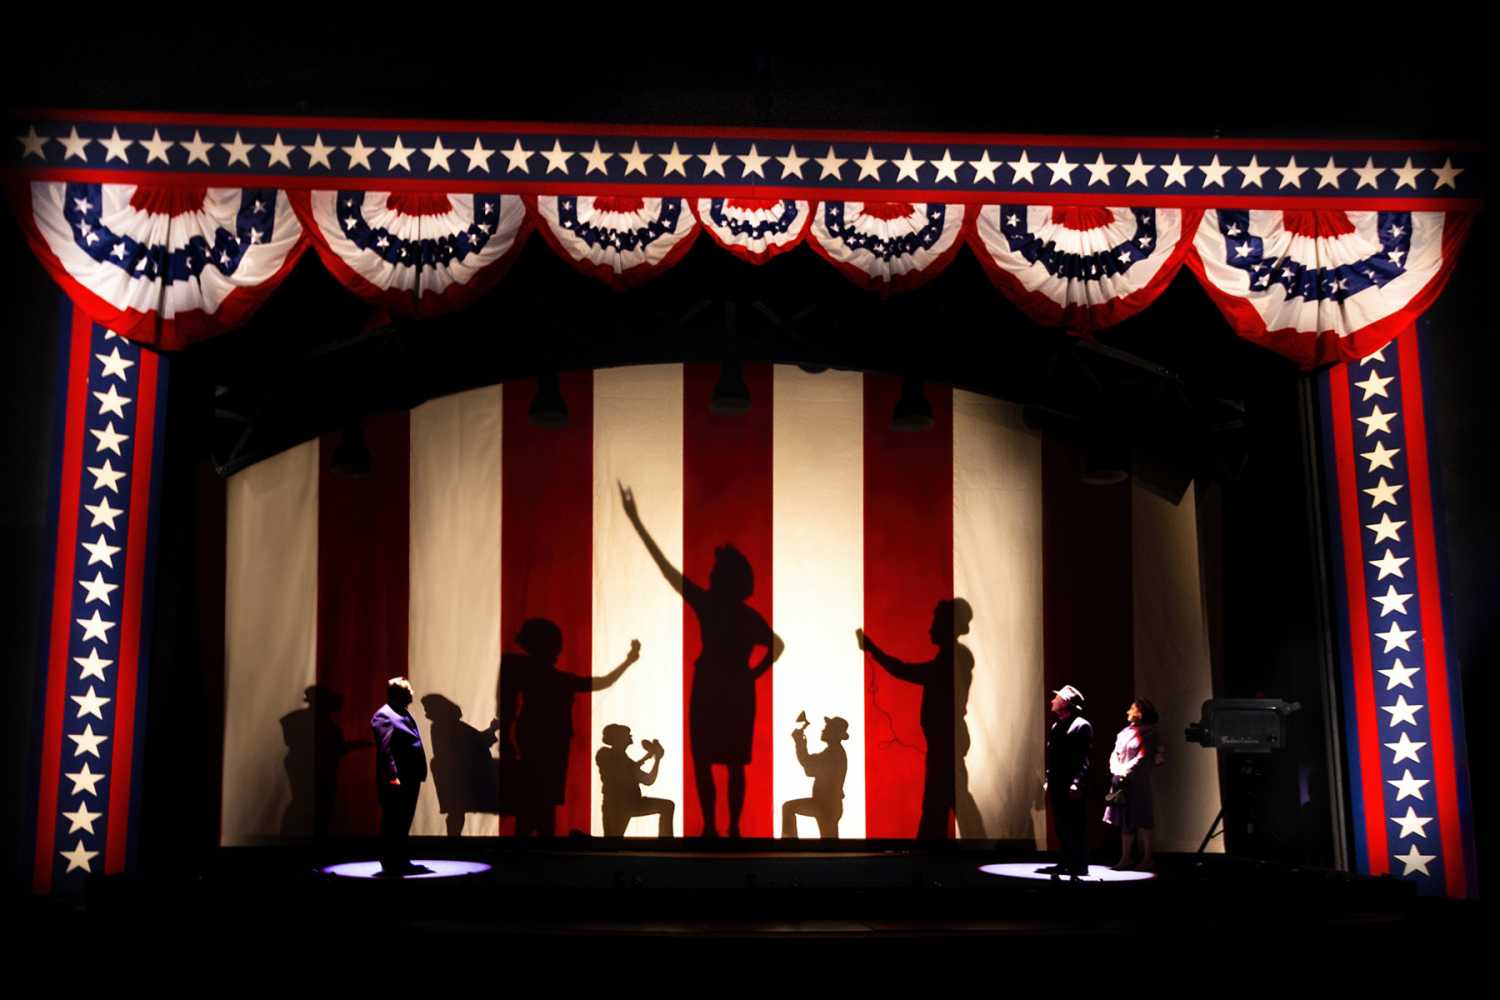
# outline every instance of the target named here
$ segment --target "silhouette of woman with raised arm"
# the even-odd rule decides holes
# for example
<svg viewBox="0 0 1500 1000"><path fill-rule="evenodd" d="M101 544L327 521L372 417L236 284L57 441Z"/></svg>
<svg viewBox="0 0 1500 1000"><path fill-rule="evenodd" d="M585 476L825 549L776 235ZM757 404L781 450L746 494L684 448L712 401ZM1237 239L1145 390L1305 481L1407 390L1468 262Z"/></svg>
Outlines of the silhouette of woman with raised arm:
<svg viewBox="0 0 1500 1000"><path fill-rule="evenodd" d="M971 743L965 716L975 662L972 652L957 640L960 635L967 634L974 613L964 598L937 602L929 635L939 652L930 662L908 664L883 651L861 630L855 630L859 647L869 653L878 665L894 677L924 688L919 718L926 743L924 789L917 838L922 839L946 839L948 815L954 812L960 837L985 838L982 818L969 788L965 759Z"/></svg>
<svg viewBox="0 0 1500 1000"><path fill-rule="evenodd" d="M565 801L570 746L573 734L572 713L573 698L580 693L603 690L613 685L639 656L640 642L634 639L624 661L603 677L581 676L556 668L564 644L560 628L548 619L530 619L523 624L515 641L523 653L506 652L501 659L498 695L501 760L512 765L508 768L502 763L502 775L510 774L515 787L501 789L516 817L516 837L554 835L555 809Z"/></svg>
<svg viewBox="0 0 1500 1000"><path fill-rule="evenodd" d="M729 545L717 547L707 589L690 580L668 561L642 523L631 490L619 485L625 513L668 583L696 613L703 646L695 663L689 705L689 733L696 788L704 817L703 837L718 837L716 822L716 792L712 764L725 764L728 779L729 837L740 837L740 820L745 797L745 766L750 762L756 705L755 682L782 655L784 644L761 615L745 603L753 591L753 570L743 554ZM766 651L752 667L750 654L760 646Z"/></svg>

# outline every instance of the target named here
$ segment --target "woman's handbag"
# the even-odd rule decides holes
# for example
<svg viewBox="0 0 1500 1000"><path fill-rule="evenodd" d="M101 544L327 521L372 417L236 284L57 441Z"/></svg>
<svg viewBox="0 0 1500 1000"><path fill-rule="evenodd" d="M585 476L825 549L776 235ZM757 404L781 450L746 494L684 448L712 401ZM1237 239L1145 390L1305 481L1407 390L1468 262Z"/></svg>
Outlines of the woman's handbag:
<svg viewBox="0 0 1500 1000"><path fill-rule="evenodd" d="M1118 776L1113 776L1111 782L1111 786L1104 798L1106 805L1123 806L1127 800L1126 788L1123 779Z"/></svg>

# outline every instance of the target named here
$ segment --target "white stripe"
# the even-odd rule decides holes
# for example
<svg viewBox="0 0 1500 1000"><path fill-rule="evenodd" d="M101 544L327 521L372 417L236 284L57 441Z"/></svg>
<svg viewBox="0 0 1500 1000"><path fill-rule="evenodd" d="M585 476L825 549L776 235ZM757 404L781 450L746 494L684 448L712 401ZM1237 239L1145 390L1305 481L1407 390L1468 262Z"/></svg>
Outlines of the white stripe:
<svg viewBox="0 0 1500 1000"><path fill-rule="evenodd" d="M1199 719L1202 702L1213 696L1207 625L1200 582L1195 488L1190 487L1176 507L1134 484L1132 491L1132 537L1134 676L1137 696L1153 700L1162 719L1158 730L1167 765L1153 777L1154 835L1153 851L1185 851L1194 850L1220 810L1217 755L1186 743L1181 735L1186 725ZM1098 726L1096 739L1110 740L1115 726ZM1223 840L1217 838L1209 850L1223 852Z"/></svg>
<svg viewBox="0 0 1500 1000"><path fill-rule="evenodd" d="M412 832L418 835L445 835L449 817L460 817L465 835L497 835L496 803L485 791L493 788L499 768L484 732L496 714L496 689L500 650L501 484L502 388L495 386L435 400L413 410L410 417L410 543L409 674L419 702L411 709L420 724L431 761L430 779L422 791ZM449 717L443 704L425 701L435 695L462 712L458 720ZM433 733L434 715L443 722Z"/></svg>
<svg viewBox="0 0 1500 1000"><path fill-rule="evenodd" d="M811 781L797 761L791 735L800 712L807 713L809 751L815 754L823 749L819 736L825 716L840 716L849 723L849 739L843 744L849 759L839 837L863 838L866 824L864 656L855 643L854 631L863 620L863 377L857 373L827 372L813 376L788 365L774 370L773 491L773 629L786 642L786 651L773 670L773 704L775 833L780 836L782 803L811 795ZM816 822L801 816L797 824L801 837L818 837Z"/></svg>
<svg viewBox="0 0 1500 1000"><path fill-rule="evenodd" d="M225 622L225 718L220 843L224 846L247 845L279 834L289 819L289 835L304 836L312 834L312 717L303 693L316 682L316 638L319 447L315 440L270 458L231 477L227 484L226 609ZM288 740L299 743L305 752L297 758L299 790L309 793L293 817L287 813L293 796L287 770Z"/></svg>
<svg viewBox="0 0 1500 1000"><path fill-rule="evenodd" d="M969 601L974 613L969 634L959 639L973 654L976 663L965 716L972 744L966 756L969 789L977 804L988 839L1030 839L1045 847L1045 813L1036 803L1043 765L1044 719L1042 496L1041 446L1039 437L1023 428L1016 405L955 389L953 408L954 489L954 594Z"/></svg>
<svg viewBox="0 0 1500 1000"><path fill-rule="evenodd" d="M591 831L603 835L600 776L594 762L605 724L628 725L635 741L628 750L633 759L641 756L643 739L657 739L666 749L656 782L641 790L646 797L671 799L675 804L674 834L682 834L684 738L682 600L670 587L623 512L617 482L632 488L644 523L670 563L680 570L683 558L683 368L679 364L598 370L594 374L593 674L606 675L623 661L633 638L641 641L641 657L612 687L592 694L591 732L575 734L574 754L586 753L591 771ZM658 822L653 816L632 819L626 835L656 836Z"/></svg>

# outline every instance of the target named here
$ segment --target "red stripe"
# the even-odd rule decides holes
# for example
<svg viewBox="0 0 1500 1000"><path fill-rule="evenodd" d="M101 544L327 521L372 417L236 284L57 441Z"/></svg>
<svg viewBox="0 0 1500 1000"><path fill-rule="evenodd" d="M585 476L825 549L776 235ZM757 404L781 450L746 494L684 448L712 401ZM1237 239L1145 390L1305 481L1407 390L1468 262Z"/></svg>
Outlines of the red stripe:
<svg viewBox="0 0 1500 1000"><path fill-rule="evenodd" d="M441 178L300 176L288 174L174 173L75 167L37 167L24 170L25 180L184 186L275 187L284 190L326 190L334 183L342 190L453 193L486 193L533 195L716 197L817 200L889 200L965 204L1088 205L1106 207L1142 203L1158 208L1174 207L1203 209L1421 211L1472 212L1485 207L1483 199L1435 195L1424 197L1246 195L1242 194L1096 193L1042 189L1035 191L1006 190L982 191L941 188L881 188L825 186L819 183L751 185L700 183L670 184L660 177L640 184L583 180Z"/></svg>
<svg viewBox="0 0 1500 1000"><path fill-rule="evenodd" d="M345 743L362 741L366 746L346 754L326 739L315 743L315 769L338 768L334 801L317 801L315 816L329 819L328 833L367 836L377 831L379 813L374 787L374 770L369 719L385 699L385 680L407 673L409 560L409 414L401 411L365 417L364 436L370 452L373 474L368 479L347 479L332 473L332 460L341 435L325 435L320 442L317 608L317 683L343 699L335 717Z"/></svg>
<svg viewBox="0 0 1500 1000"><path fill-rule="evenodd" d="M1081 456L1075 446L1050 435L1043 442L1043 575L1045 703L1037 706L1049 729L1055 717L1047 711L1053 691L1065 684L1075 685L1086 697L1084 716L1094 725L1088 792L1088 829L1097 848L1110 833L1097 819L1104 811L1103 796L1108 788L1108 762L1116 732L1134 694L1134 642L1132 512L1132 484L1097 486L1081 482ZM1049 841L1052 837L1052 817L1049 810Z"/></svg>
<svg viewBox="0 0 1500 1000"><path fill-rule="evenodd" d="M1030 145L1075 145L1103 148L1302 150L1409 151L1484 151L1484 145L1465 141L1334 140L1180 137L1137 137L985 133L735 128L704 126L382 118L203 114L170 112L35 108L18 111L15 119L49 123L54 122L203 125L254 128L346 129L350 130L531 133L553 136L577 135L757 139L826 139L842 142L889 142Z"/></svg>
<svg viewBox="0 0 1500 1000"><path fill-rule="evenodd" d="M743 374L752 399L750 412L736 415L713 414L708 407L721 370L719 364L687 364L684 369L683 500L683 572L700 587L709 588L718 548L730 545L744 556L753 571L753 591L745 603L773 627L773 530L772 507L773 377L771 364L743 365ZM735 704L720 712L713 707L714 688L705 688L694 698L695 664L704 647L697 613L685 603L683 614L684 697L689 707L685 724L687 749L684 768L685 831L695 835L705 827L705 810L698 788L699 756L707 744L736 743L738 738L717 739L723 731L743 733ZM746 837L773 837L773 771L772 698L773 668L756 681L750 759L744 768L746 788L739 832ZM722 834L731 829L727 768L710 765L715 783L715 829ZM751 650L747 670L765 654L763 646ZM694 722L720 732L694 734Z"/></svg>
<svg viewBox="0 0 1500 1000"><path fill-rule="evenodd" d="M115 714L104 870L109 874L125 870L133 768L134 730L142 620L145 566L148 551L157 382L159 359L155 353L143 348L139 352L139 381L136 392L135 433L130 481L130 504L123 595L120 607L120 643L114 707Z"/></svg>
<svg viewBox="0 0 1500 1000"><path fill-rule="evenodd" d="M1466 895L1466 862L1459 812L1452 710L1438 569L1417 332L1414 328L1396 338L1399 356L1400 380L1408 464L1413 540L1415 552L1428 706L1440 830L1448 896L1459 898Z"/></svg>
<svg viewBox="0 0 1500 1000"><path fill-rule="evenodd" d="M66 415L62 443L57 540L39 794L33 878L33 889L40 894L51 891L61 766L66 684L71 664L68 654L73 626L71 615L79 542L79 512L92 326L87 316L76 308L72 310L71 344L67 377Z"/></svg>
<svg viewBox="0 0 1500 1000"><path fill-rule="evenodd" d="M1343 554L1357 730L1356 755L1363 798L1369 874L1387 874L1390 867L1382 780L1378 725L1374 687L1370 629L1363 554L1363 537L1355 465L1352 417L1347 366L1339 366L1330 372L1329 381Z"/></svg>
<svg viewBox="0 0 1500 1000"><path fill-rule="evenodd" d="M892 431L891 417L901 392L901 378L866 374L864 381L864 603L866 632L883 650L908 663L930 663L937 651L929 636L937 602L953 598L953 459L952 392L944 387L926 386L926 395L934 410L934 427L918 433ZM912 838L918 833L928 753L954 754L954 747L928 747L919 722L923 688L891 677L866 655L866 729L867 835L872 838ZM951 814L946 824L949 837L953 831Z"/></svg>
<svg viewBox="0 0 1500 1000"><path fill-rule="evenodd" d="M515 640L523 623L534 618L550 620L563 632L563 646L557 669L581 678L592 674L593 472L593 375L591 370L564 374L559 381L571 418L566 428L534 427L527 416L535 385L528 381L507 383L503 393L501 629L502 651L518 651ZM591 747L593 736L590 697L583 693L571 698L572 737L567 756L562 806L555 813L554 833L591 832ZM530 747L518 747L524 758Z"/></svg>

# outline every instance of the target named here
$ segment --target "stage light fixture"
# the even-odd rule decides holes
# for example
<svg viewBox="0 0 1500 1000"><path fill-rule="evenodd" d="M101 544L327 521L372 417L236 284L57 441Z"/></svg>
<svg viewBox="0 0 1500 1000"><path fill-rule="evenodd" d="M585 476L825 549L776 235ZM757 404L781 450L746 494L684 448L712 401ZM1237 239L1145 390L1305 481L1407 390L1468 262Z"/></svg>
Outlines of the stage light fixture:
<svg viewBox="0 0 1500 1000"><path fill-rule="evenodd" d="M532 426L562 428L569 424L569 411L560 389L560 381L556 374L538 376L536 394L528 410L528 421Z"/></svg>
<svg viewBox="0 0 1500 1000"><path fill-rule="evenodd" d="M747 412L751 407L751 396L743 375L742 367L738 361L726 360L722 363L719 378L714 388L710 402L711 413L733 415Z"/></svg>
<svg viewBox="0 0 1500 1000"><path fill-rule="evenodd" d="M1100 486L1116 485L1129 479L1129 450L1117 442L1105 440L1093 440L1086 445L1080 474L1081 481L1087 485Z"/></svg>
<svg viewBox="0 0 1500 1000"><path fill-rule="evenodd" d="M931 404L925 394L922 380L914 377L908 377L904 379L900 397L893 411L890 427L893 431L906 432L926 431L934 426L934 412Z"/></svg>
<svg viewBox="0 0 1500 1000"><path fill-rule="evenodd" d="M342 431L339 442L335 449L331 464L333 473L343 478L352 479L366 479L371 477L373 472L371 455L364 438L362 421L356 421L346 424Z"/></svg>

